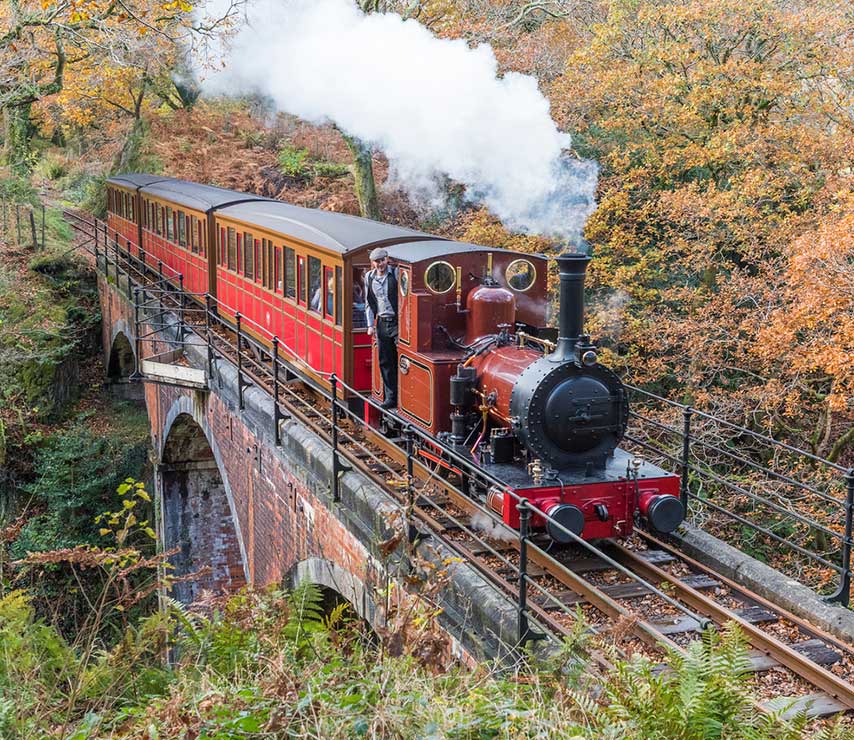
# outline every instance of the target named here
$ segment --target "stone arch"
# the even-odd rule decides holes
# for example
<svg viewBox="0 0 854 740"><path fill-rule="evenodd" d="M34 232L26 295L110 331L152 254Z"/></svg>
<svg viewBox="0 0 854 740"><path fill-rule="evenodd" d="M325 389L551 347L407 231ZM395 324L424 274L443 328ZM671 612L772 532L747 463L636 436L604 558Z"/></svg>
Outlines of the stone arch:
<svg viewBox="0 0 854 740"><path fill-rule="evenodd" d="M112 358L113 351L116 345L117 338L122 335L127 342L131 349L132 354L135 356L135 346L134 339L135 335L127 321L123 318L117 318L110 324L110 361Z"/></svg>
<svg viewBox="0 0 854 740"><path fill-rule="evenodd" d="M284 583L292 588L306 581L313 583L322 587L326 606L332 606L341 600L347 601L353 608L356 614L376 632L385 626L385 618L363 581L331 561L321 558L309 558L296 564L291 570Z"/></svg>
<svg viewBox="0 0 854 740"><path fill-rule="evenodd" d="M112 341L109 356L107 371L108 378L112 382L120 382L127 381L135 369L135 354L133 346L127 336L124 332L118 331Z"/></svg>
<svg viewBox="0 0 854 740"><path fill-rule="evenodd" d="M170 559L175 569L172 573L179 576L202 570L199 577L185 583L176 584L173 594L176 599L187 603L193 601L202 589L235 591L249 582L248 561L232 494L217 445L207 426L203 410L187 396L180 396L168 413L158 449L161 503L161 531L165 549L179 548L179 552Z"/></svg>

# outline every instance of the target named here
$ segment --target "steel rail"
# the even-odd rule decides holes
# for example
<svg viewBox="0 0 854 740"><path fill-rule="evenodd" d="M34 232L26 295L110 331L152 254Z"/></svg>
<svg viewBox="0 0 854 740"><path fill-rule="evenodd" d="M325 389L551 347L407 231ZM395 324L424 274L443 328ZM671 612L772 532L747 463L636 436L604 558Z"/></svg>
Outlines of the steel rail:
<svg viewBox="0 0 854 740"><path fill-rule="evenodd" d="M659 567L646 561L635 553L621 545L615 545L619 558L649 579L670 584L676 593L694 609L721 624L732 622L738 625L753 647L760 650L816 687L824 691L850 709L854 709L854 686L811 660L790 646L767 634L751 623Z"/></svg>
<svg viewBox="0 0 854 740"><path fill-rule="evenodd" d="M793 623L806 633L831 645L835 648L854 657L854 647L778 605L714 570L708 566L686 555L658 537L646 531L638 530L639 536L647 542L652 544L657 548L672 555L695 570L718 580L731 591L743 598L752 601L766 609Z"/></svg>

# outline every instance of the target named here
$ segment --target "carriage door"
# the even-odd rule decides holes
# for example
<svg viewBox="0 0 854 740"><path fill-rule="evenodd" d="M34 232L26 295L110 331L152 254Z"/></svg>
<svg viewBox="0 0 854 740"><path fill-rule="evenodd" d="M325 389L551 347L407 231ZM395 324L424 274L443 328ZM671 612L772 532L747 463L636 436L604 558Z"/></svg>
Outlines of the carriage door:
<svg viewBox="0 0 854 740"><path fill-rule="evenodd" d="M297 256L297 288L296 335L296 350L299 357L303 359L307 359L307 310L306 287L306 259L304 255Z"/></svg>

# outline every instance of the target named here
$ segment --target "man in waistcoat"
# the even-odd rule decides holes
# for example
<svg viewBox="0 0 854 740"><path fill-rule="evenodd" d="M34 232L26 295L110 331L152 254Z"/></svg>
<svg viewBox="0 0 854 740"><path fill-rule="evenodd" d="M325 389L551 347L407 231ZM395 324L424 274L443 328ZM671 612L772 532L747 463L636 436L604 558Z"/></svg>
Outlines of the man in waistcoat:
<svg viewBox="0 0 854 740"><path fill-rule="evenodd" d="M398 327L398 287L396 271L389 265L387 250L378 247L370 253L372 268L365 276L365 284L367 329L369 336L376 336L380 369L384 386L384 401L381 406L386 409L397 408L397 349Z"/></svg>

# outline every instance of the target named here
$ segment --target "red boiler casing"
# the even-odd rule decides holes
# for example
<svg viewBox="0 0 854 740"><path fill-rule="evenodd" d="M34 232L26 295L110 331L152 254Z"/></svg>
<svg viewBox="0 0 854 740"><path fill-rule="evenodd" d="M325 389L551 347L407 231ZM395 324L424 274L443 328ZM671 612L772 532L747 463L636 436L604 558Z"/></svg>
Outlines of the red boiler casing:
<svg viewBox="0 0 854 740"><path fill-rule="evenodd" d="M509 422L511 397L515 383L522 372L529 365L542 357L541 353L528 349L515 347L511 345L490 350L472 360L471 366L476 369L478 377L478 386L485 396L493 398L493 405L490 414L494 421L505 425Z"/></svg>

